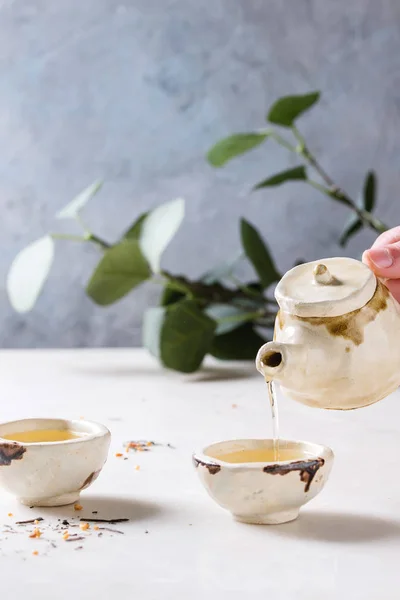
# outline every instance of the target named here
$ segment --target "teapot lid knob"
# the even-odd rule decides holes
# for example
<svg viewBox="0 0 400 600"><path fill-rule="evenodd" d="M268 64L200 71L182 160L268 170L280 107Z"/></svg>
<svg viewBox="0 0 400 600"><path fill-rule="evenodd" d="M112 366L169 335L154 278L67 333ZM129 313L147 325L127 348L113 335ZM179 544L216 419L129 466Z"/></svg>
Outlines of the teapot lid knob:
<svg viewBox="0 0 400 600"><path fill-rule="evenodd" d="M333 276L332 276L325 264L317 264L313 270L314 279L315 283L325 285L336 285L340 284L339 280Z"/></svg>

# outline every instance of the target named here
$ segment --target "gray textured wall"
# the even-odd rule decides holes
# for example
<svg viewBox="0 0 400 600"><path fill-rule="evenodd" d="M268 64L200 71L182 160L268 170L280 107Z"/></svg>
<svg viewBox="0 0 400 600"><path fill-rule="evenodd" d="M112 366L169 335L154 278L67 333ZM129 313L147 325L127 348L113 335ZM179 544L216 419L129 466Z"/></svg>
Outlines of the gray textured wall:
<svg viewBox="0 0 400 600"><path fill-rule="evenodd" d="M249 196L250 185L270 173L295 163L280 149L268 145L217 173L207 166L202 156L219 136L262 125L266 109L277 96L321 88L324 100L302 122L302 129L327 170L352 194L358 193L365 171L373 165L380 177L379 216L393 224L400 222L399 186L400 110L400 3L396 0L338 0L331 2L313 0L140 0L123 2L115 0L4 0L0 5L0 191L2 251L0 261L2 288L0 298L1 346L14 347L130 345L140 343L140 326L142 309L156 300L157 289L146 287L106 310L95 306L85 296L82 288L97 258L96 250L72 244L58 244L55 269L36 308L30 315L14 315L4 293L4 278L11 259L21 247L55 226L53 214L96 177L104 177L107 185L86 212L91 227L111 241L140 211L180 195L187 199L187 220L165 255L165 267L195 275L236 250L238 243L238 219L241 214L258 223L270 243L281 270L289 267L297 257L311 259L339 252L335 241L347 216L346 210L329 202L305 185L296 184ZM348 252L355 255L374 238L366 232L349 245Z"/></svg>

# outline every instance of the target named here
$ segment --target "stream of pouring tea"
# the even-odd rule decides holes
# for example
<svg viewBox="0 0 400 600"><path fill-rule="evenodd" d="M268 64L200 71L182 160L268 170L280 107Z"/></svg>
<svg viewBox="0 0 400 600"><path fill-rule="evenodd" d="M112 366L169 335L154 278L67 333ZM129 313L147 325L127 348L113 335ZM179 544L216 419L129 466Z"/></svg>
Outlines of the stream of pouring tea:
<svg viewBox="0 0 400 600"><path fill-rule="evenodd" d="M272 422L273 447L274 453L274 460L278 462L280 458L279 449L279 420L278 409L276 401L276 394L274 385L272 380L266 380L271 410Z"/></svg>

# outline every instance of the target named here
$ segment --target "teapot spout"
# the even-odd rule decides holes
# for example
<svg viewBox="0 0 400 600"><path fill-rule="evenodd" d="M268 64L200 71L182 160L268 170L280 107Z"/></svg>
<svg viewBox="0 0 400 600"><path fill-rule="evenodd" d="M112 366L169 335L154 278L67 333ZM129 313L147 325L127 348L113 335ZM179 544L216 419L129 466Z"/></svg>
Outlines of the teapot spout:
<svg viewBox="0 0 400 600"><path fill-rule="evenodd" d="M286 360L285 344L274 342L268 342L259 349L256 359L256 368L264 377L268 381L275 379L279 379L277 378L284 368Z"/></svg>
<svg viewBox="0 0 400 600"><path fill-rule="evenodd" d="M281 343L273 341L265 344L259 349L256 359L256 368L263 376L267 381L274 380L281 382L285 387L294 377L296 378L303 374L304 352L304 347L296 344Z"/></svg>

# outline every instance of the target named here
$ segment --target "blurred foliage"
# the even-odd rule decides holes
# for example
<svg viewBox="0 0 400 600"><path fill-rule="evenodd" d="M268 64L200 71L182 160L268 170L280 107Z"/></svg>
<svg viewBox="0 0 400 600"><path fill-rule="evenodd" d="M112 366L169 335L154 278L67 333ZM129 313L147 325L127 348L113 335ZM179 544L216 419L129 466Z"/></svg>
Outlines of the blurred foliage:
<svg viewBox="0 0 400 600"><path fill-rule="evenodd" d="M30 244L15 257L8 274L7 289L11 304L18 312L26 312L32 309L43 287L51 267L54 255L54 241L60 239L97 244L103 253L86 287L87 294L97 304L107 306L119 300L146 281L152 281L162 286L160 306L150 308L145 312L143 322L143 344L165 367L186 373L197 371L207 353L225 360L253 360L259 347L270 338L276 311L275 301L269 293L271 286L281 278L268 246L254 225L243 218L240 223L241 252L231 260L216 266L196 280L180 275L173 275L161 267L162 256L184 219L185 204L182 198L166 203L137 217L117 241L111 244L91 232L82 221L81 214L86 204L101 188L101 182L95 182L58 213L57 218L76 220L82 228L82 236L52 233ZM279 98L267 113L267 122L283 128L285 138L278 130L270 127L253 132L234 134L216 143L207 154L208 163L217 168L267 142L280 144L298 157L299 165L275 174L270 174L252 189L259 190L294 181L301 181L316 188L329 199L346 205L352 213L339 240L342 246L363 227L369 227L380 234L388 228L373 215L376 203L377 182L373 172L367 173L360 200L355 202L328 176L308 147L296 124L297 119L319 101L320 92L312 92L308 94ZM238 281L234 270L240 261L248 261L258 279L247 282Z"/></svg>

